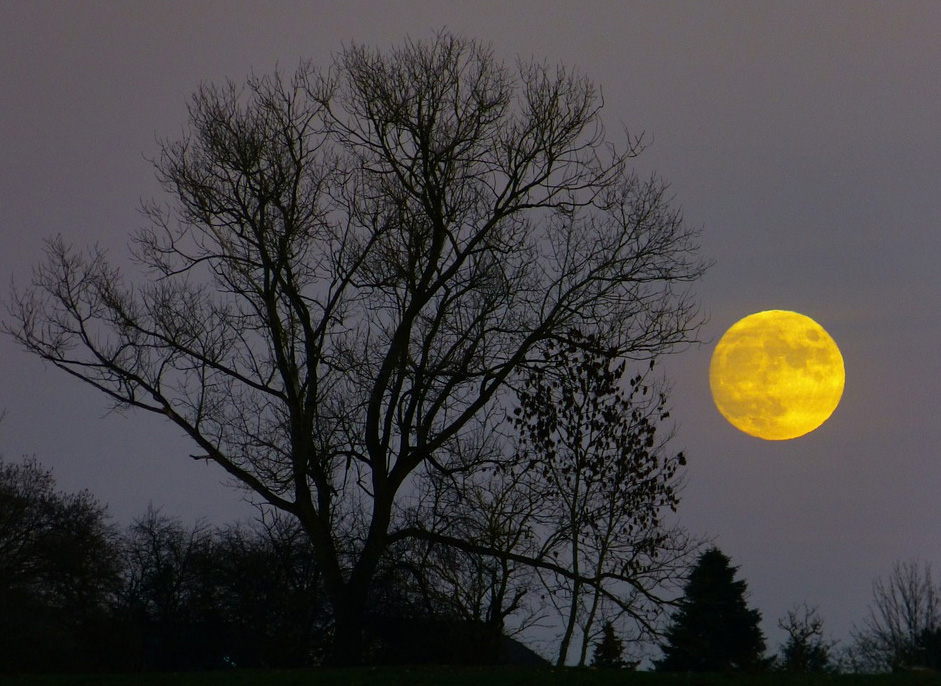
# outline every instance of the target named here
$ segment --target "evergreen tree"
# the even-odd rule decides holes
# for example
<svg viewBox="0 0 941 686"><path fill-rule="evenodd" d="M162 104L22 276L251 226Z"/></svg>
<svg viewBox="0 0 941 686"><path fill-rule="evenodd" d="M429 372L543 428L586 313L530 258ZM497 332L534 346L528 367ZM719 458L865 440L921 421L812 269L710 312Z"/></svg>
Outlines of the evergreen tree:
<svg viewBox="0 0 941 686"><path fill-rule="evenodd" d="M621 639L615 632L613 625L610 621L605 621L602 626L602 638L596 643L591 666L603 668L621 668L626 664L623 658L624 647Z"/></svg>
<svg viewBox="0 0 941 686"><path fill-rule="evenodd" d="M730 559L713 547L701 555L689 575L679 607L665 636L665 644L661 646L664 656L656 665L659 671L717 672L765 669L769 663L763 656L765 645L764 637L759 625L761 616L759 611L748 608L746 601L747 583L734 578L737 568L731 566Z"/></svg>

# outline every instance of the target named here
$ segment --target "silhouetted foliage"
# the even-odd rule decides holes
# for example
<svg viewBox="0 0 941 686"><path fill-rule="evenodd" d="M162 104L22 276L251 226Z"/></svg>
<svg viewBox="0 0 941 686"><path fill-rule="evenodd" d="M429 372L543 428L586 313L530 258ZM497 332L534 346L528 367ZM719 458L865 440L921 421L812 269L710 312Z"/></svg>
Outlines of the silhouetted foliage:
<svg viewBox="0 0 941 686"><path fill-rule="evenodd" d="M665 641L662 646L663 658L655 663L659 671L717 672L762 670L768 666L770 661L763 657L765 646L764 637L759 625L761 617L760 612L747 606L747 586L745 580L735 580L736 568L731 566L730 559L714 547L701 555L690 573L672 623L665 633Z"/></svg>
<svg viewBox="0 0 941 686"><path fill-rule="evenodd" d="M106 509L87 492L68 494L57 491L52 474L33 459L11 464L0 459L0 671L94 669L101 668L110 639L107 607L118 585L119 568L115 533L106 520Z"/></svg>
<svg viewBox="0 0 941 686"><path fill-rule="evenodd" d="M215 579L215 538L211 529L201 523L186 529L180 522L151 509L128 528L124 541L124 582L116 613L125 623L125 652L136 669L176 670L217 667L221 622L215 602L213 583Z"/></svg>
<svg viewBox="0 0 941 686"><path fill-rule="evenodd" d="M607 352L634 357L657 354L688 341L700 318L685 285L703 273L694 234L670 206L663 182L639 179L628 166L642 146L634 139L618 152L603 137L600 93L590 81L558 67L521 63L514 74L482 45L443 33L430 43L409 41L389 54L355 45L342 50L325 73L304 64L293 76L250 77L243 85L204 86L192 97L186 134L164 145L155 166L171 205L146 207L153 224L134 237L134 255L154 281L144 286L129 285L101 251L80 252L54 239L27 290L14 292L7 329L30 351L85 381L124 407L156 413L173 423L198 445L197 458L213 461L260 500L298 519L312 544L333 617L331 662L344 665L361 661L368 591L387 546L412 537L505 559L505 551L443 536L423 522L401 522L417 483L433 472L454 476L480 472L492 459L461 446L481 432L492 434L500 403L517 371L546 364L539 353L552 341L565 341L572 330L600 337ZM517 560L536 568L552 566L540 557Z"/></svg>
<svg viewBox="0 0 941 686"><path fill-rule="evenodd" d="M795 673L823 673L832 672L837 669L831 659L831 651L835 643L826 639L823 628L823 622L818 613L816 608L805 605L792 608L788 611L787 616L779 620L778 626L787 633L787 638L780 651L780 660L775 664L780 671Z"/></svg>
<svg viewBox="0 0 941 686"><path fill-rule="evenodd" d="M300 667L322 662L332 629L328 601L323 592L316 559L307 537L297 522L268 512L252 529L241 526L212 530L199 524L186 528L177 520L151 510L129 528L125 539L124 586L115 614L122 627L122 639L114 646L121 649L124 668L147 670L187 670L226 667ZM508 651L521 650L499 630L456 613L456 604L420 602L410 578L394 573L402 567L394 560L380 569L372 588L364 630L365 661L372 664L499 664L509 659Z"/></svg>
<svg viewBox="0 0 941 686"><path fill-rule="evenodd" d="M900 671L911 668L937 665L941 656L938 652L938 636L941 631L941 587L934 582L929 563L912 562L895 563L892 574L886 579L880 578L873 583L873 599L862 627L852 630L853 644L850 650L850 662L857 671Z"/></svg>

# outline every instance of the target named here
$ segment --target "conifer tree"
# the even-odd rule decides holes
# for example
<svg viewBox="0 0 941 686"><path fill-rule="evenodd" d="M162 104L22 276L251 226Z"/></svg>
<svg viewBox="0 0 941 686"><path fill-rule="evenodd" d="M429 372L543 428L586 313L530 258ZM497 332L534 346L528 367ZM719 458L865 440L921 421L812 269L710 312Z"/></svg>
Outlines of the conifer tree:
<svg viewBox="0 0 941 686"><path fill-rule="evenodd" d="M661 647L664 657L655 664L660 671L720 672L765 669L769 663L763 656L765 649L764 637L759 625L761 617L760 612L747 606L747 585L745 581L734 579L737 568L731 566L730 559L715 547L701 554L689 575L679 607L665 635L665 642Z"/></svg>

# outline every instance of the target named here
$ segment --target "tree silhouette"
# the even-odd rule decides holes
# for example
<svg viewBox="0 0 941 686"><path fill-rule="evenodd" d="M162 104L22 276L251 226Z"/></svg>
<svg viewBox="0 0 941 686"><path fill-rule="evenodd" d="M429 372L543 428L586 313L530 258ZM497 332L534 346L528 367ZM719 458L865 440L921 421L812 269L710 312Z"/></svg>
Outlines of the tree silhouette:
<svg viewBox="0 0 941 686"><path fill-rule="evenodd" d="M592 660L592 666L603 668L620 668L626 665L624 658L624 647L623 642L615 631L613 624L609 620L602 623L602 638L596 643Z"/></svg>
<svg viewBox="0 0 941 686"><path fill-rule="evenodd" d="M648 635L666 602L657 595L662 586L676 583L688 561L689 540L683 531L663 525L663 513L676 510L681 482L678 470L686 463L684 453L667 451L668 435L657 434L661 423L669 417L665 394L651 377L652 360L642 373L630 374L627 361L617 358L613 351L600 351L601 341L573 334L571 342L546 349L546 365L526 375L517 390L518 406L513 412L513 423L519 434L518 450L532 490L539 494L532 511L541 524L534 536L541 544L542 554L550 554L578 574L601 580L591 584L561 575L542 575L563 618L563 634L556 662L561 667L566 661L577 626L581 628L581 648L578 664L584 666L596 616L609 609L634 621L640 635Z"/></svg>
<svg viewBox="0 0 941 686"><path fill-rule="evenodd" d="M941 634L941 586L934 581L929 563L910 562L895 563L891 575L873 582L873 601L862 627L854 629L851 652L858 669L866 671L896 671L912 667L921 667L931 662L937 663L939 659L937 635Z"/></svg>
<svg viewBox="0 0 941 686"><path fill-rule="evenodd" d="M322 661L329 615L329 601L323 596L319 570L308 537L297 520L266 509L255 523L213 528L200 523L190 526L150 508L121 533L105 523L105 509L86 492L67 494L56 491L52 475L34 460L12 463L0 462L0 674L15 671L116 671L187 670L230 667L302 667ZM421 579L434 604L410 603L415 587L402 577L381 573L371 589L371 613L367 636L372 663L540 663L545 661L501 632L503 615L517 611L517 598L487 597L502 586L468 554L458 551L465 563L445 577L429 573ZM395 550L384 562L383 572L411 567L414 561Z"/></svg>
<svg viewBox="0 0 941 686"><path fill-rule="evenodd" d="M118 589L119 559L116 533L107 521L105 508L86 491L71 494L57 491L52 473L33 459L10 464L0 459L0 671L39 669L95 669L105 658L107 607L112 596Z"/></svg>
<svg viewBox="0 0 941 686"><path fill-rule="evenodd" d="M184 137L164 144L155 169L171 202L145 207L152 223L134 237L133 254L152 282L131 286L100 250L82 253L55 239L29 287L14 292L8 329L29 350L111 397L117 406L152 412L172 422L198 446L194 458L213 461L257 498L297 518L312 541L334 617L332 664L360 662L369 587L387 546L410 537L497 555L505 553L401 522L415 484L433 471L457 478L493 464L493 454L465 448L468 440L491 431L511 379L520 369L543 365L540 353L550 341L566 341L573 330L602 336L606 350L637 357L664 352L688 340L700 319L686 286L703 272L694 235L671 206L663 182L638 178L628 166L642 145L633 139L619 152L604 139L599 92L590 81L561 68L522 63L515 74L477 43L441 33L432 43L409 41L388 54L356 45L342 50L326 72L304 65L292 76L251 77L243 85L203 86L192 99ZM529 558L531 566L566 571L546 560Z"/></svg>
<svg viewBox="0 0 941 686"><path fill-rule="evenodd" d="M520 486L519 480L506 473L480 473L473 479L465 478L456 483L442 474L424 481L427 490L417 494L426 509L412 513L417 522L424 528L480 547L476 552L423 540L405 540L389 550L388 562L406 577L406 585L412 587L414 597L427 614L450 617L478 628L480 636L489 649L476 645L482 661L496 662L504 658L499 653L506 644L502 637L516 635L541 620L545 594L540 592L537 576L526 562L483 553L479 550L511 551L522 557L536 557L539 551L534 531L536 493Z"/></svg>
<svg viewBox="0 0 941 686"><path fill-rule="evenodd" d="M151 508L126 529L122 545L123 583L113 608L113 621L122 631L111 652L123 654L123 661L114 659L123 669L158 670L180 670L218 668L233 664L244 667L310 665L313 639L322 628L325 602L319 591L319 574L305 533L294 519L279 518L268 513L253 527L239 526L213 530L200 522L190 527Z"/></svg>
<svg viewBox="0 0 941 686"><path fill-rule="evenodd" d="M735 579L736 568L731 566L730 559L713 547L701 555L691 571L672 623L665 633L665 642L662 646L663 658L656 663L658 671L720 672L763 669L769 665L763 655L765 648L764 637L759 625L761 617L757 610L748 608L746 600L747 585L745 581Z"/></svg>

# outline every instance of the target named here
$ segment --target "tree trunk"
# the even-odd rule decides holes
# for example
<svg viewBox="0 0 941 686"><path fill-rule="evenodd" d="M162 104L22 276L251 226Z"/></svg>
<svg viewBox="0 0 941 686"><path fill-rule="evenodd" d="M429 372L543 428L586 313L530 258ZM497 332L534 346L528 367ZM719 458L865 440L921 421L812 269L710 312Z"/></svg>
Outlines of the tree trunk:
<svg viewBox="0 0 941 686"><path fill-rule="evenodd" d="M578 665L583 668L586 665L587 655L590 639L590 633L596 614L600 598L600 591L597 587L594 592L591 608L585 622L582 633L582 644L580 653L580 657Z"/></svg>
<svg viewBox="0 0 941 686"><path fill-rule="evenodd" d="M573 582L573 589L569 615L564 635L561 643L556 665L558 667L564 666L576 622L578 610L578 602L581 591L581 583L577 580Z"/></svg>
<svg viewBox="0 0 941 686"><path fill-rule="evenodd" d="M364 659L365 593L352 593L348 587L347 592L343 594L344 598L341 602L334 602L334 629L333 640L324 662L325 666L336 667L356 666L362 664Z"/></svg>
<svg viewBox="0 0 941 686"><path fill-rule="evenodd" d="M573 581L573 586L570 610L556 665L558 667L564 666L577 619L581 589L581 583L577 579ZM580 540L579 513L577 505L574 501L568 511L571 540L572 563L571 570L576 575L580 574ZM581 500L581 464L580 453L576 449L575 460L575 478L573 490L573 495ZM580 446L581 442L580 430L576 432L574 442L576 446Z"/></svg>
<svg viewBox="0 0 941 686"><path fill-rule="evenodd" d="M367 600L374 575L385 546L385 541L391 515L391 496L387 496L386 483L374 482L375 493L373 515L369 531L358 560L351 572L348 581L340 586L332 595L334 610L334 640L326 663L330 666L354 666L362 664L364 659L365 639L364 633L366 616Z"/></svg>

